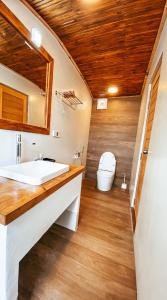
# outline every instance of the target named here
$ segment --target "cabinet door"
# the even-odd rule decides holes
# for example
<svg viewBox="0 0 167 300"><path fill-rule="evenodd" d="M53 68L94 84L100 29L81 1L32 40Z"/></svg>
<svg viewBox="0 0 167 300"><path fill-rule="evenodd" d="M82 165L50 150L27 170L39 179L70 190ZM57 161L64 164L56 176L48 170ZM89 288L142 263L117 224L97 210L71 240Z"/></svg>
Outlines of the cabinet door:
<svg viewBox="0 0 167 300"><path fill-rule="evenodd" d="M22 123L27 123L27 114L28 106L27 108L28 102L28 96L14 89L9 87L2 84L0 84L0 118L3 119L17 122Z"/></svg>

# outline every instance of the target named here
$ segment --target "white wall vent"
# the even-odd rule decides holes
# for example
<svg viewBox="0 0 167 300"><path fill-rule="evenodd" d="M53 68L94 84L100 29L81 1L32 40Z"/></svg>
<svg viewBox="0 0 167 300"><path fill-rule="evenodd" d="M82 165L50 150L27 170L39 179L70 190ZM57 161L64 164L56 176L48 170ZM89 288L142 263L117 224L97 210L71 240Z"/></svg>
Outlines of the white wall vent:
<svg viewBox="0 0 167 300"><path fill-rule="evenodd" d="M103 109L107 109L108 105L108 99L106 98L100 98L98 99L97 100L97 109L100 110L100 109L103 110Z"/></svg>

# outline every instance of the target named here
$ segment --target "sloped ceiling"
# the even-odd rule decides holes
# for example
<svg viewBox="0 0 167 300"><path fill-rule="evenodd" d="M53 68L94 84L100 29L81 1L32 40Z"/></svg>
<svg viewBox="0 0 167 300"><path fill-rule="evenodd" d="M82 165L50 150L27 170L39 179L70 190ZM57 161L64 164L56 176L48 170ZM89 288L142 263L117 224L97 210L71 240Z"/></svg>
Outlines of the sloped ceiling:
<svg viewBox="0 0 167 300"><path fill-rule="evenodd" d="M95 98L101 96L108 96L107 91L109 86L114 85L118 86L119 90L118 96L136 95L140 94L149 61L157 33L165 4L166 0L28 0L29 3L51 27L63 42L74 59L86 80Z"/></svg>

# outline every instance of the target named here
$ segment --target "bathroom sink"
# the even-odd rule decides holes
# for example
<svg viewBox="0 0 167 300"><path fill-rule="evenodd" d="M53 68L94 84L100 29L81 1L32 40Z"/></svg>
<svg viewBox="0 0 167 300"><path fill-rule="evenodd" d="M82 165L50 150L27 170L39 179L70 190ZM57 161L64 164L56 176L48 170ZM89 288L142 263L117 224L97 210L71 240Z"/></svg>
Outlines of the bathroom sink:
<svg viewBox="0 0 167 300"><path fill-rule="evenodd" d="M13 165L8 166L0 168L0 176L15 180L21 182L33 185L41 185L41 184L50 180L68 171L69 171L69 165L51 162L39 160L40 161L32 161L24 163Z"/></svg>

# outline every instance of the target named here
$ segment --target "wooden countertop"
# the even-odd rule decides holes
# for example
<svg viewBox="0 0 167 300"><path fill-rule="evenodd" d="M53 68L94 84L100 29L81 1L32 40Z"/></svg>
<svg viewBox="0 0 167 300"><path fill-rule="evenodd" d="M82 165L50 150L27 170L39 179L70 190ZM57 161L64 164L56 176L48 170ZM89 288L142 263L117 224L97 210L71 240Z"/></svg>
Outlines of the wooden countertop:
<svg viewBox="0 0 167 300"><path fill-rule="evenodd" d="M19 181L11 180L6 178L0 177L0 224L7 225L18 217L23 214L45 198L60 188L72 179L84 171L85 168L82 166L70 166L70 170L62 175L55 178L43 184L38 186L30 185L18 182Z"/></svg>

